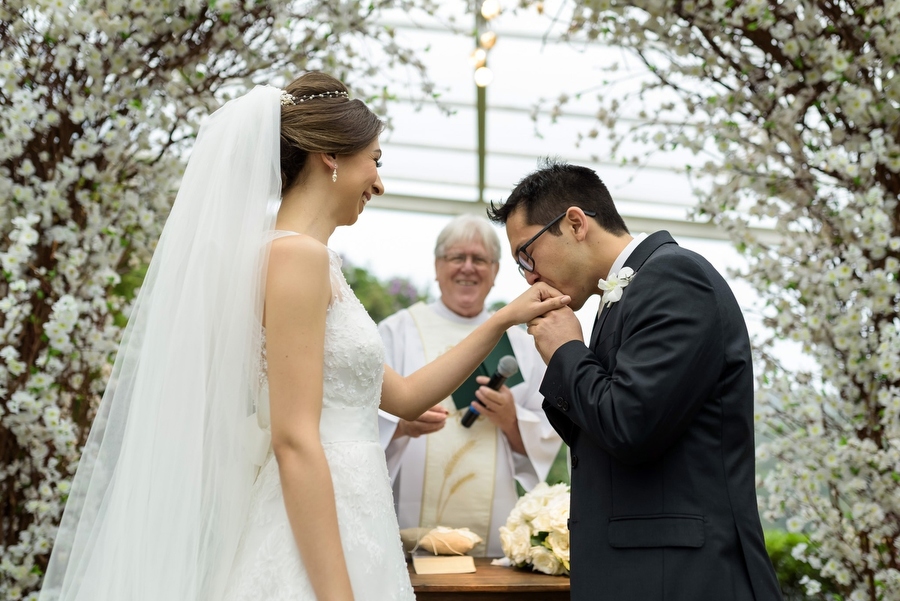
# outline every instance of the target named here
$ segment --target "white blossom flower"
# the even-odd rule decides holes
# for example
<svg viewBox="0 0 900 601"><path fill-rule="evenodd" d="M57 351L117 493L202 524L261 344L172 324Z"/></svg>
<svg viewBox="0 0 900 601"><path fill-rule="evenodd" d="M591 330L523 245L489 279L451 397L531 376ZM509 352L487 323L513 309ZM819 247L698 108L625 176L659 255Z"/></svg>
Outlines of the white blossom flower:
<svg viewBox="0 0 900 601"><path fill-rule="evenodd" d="M624 287L625 289L635 276L633 269L629 267L623 267L619 272L610 276L608 280L600 279L598 283L598 287L603 293L602 302L601 306L605 306L616 302L620 300L622 296Z"/></svg>
<svg viewBox="0 0 900 601"><path fill-rule="evenodd" d="M793 516L788 519L786 524L788 531L794 533L802 531L805 521L798 516Z"/></svg>
<svg viewBox="0 0 900 601"><path fill-rule="evenodd" d="M806 591L807 595L812 596L818 595L821 591L822 587L820 582L816 580L812 579L808 576L804 575L800 580L800 584L804 586Z"/></svg>

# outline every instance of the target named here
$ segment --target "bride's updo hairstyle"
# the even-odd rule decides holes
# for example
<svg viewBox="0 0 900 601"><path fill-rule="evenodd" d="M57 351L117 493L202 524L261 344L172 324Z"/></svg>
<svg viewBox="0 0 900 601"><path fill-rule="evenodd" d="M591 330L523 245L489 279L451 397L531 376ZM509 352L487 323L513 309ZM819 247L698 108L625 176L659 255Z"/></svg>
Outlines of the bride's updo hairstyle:
<svg viewBox="0 0 900 601"><path fill-rule="evenodd" d="M384 123L359 99L350 99L346 86L336 78L321 72L308 72L289 84L284 91L293 98L282 102L280 144L280 162L282 182L282 195L295 184L311 153L338 154L353 154L366 148L383 131Z"/></svg>

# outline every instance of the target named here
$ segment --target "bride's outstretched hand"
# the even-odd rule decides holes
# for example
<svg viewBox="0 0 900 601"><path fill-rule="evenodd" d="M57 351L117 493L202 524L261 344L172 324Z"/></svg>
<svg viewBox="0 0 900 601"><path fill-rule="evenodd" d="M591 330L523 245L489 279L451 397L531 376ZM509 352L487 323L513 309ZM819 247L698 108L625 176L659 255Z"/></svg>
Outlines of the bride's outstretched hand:
<svg viewBox="0 0 900 601"><path fill-rule="evenodd" d="M510 309L510 315L520 319L515 323L527 323L529 333L534 337L536 347L546 364L559 347L572 340L583 340L581 325L574 313L567 305L571 299L543 282L537 282L526 292L501 310Z"/></svg>
<svg viewBox="0 0 900 601"><path fill-rule="evenodd" d="M537 282L517 298L501 309L498 313L503 313L504 318L511 325L525 324L537 317L566 306L572 300L568 295L564 295L554 288L542 282Z"/></svg>

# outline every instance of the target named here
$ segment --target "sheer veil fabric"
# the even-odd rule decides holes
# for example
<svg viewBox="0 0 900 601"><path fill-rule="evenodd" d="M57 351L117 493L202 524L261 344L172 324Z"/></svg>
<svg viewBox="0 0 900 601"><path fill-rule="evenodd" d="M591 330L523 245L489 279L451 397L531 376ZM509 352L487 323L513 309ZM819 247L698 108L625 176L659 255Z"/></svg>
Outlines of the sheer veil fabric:
<svg viewBox="0 0 900 601"><path fill-rule="evenodd" d="M267 252L266 233L273 228L280 197L280 89L261 86L219 108L201 127L176 198L123 337L111 376L81 459L47 571L40 601L209 601L221 599L246 512L255 470L241 442L244 419L255 410Z"/></svg>

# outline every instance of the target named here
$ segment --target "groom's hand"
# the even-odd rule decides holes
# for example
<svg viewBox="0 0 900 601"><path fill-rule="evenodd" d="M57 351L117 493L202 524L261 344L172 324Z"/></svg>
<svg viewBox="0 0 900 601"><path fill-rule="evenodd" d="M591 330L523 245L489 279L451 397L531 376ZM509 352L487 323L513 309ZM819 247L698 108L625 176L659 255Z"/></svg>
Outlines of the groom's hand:
<svg viewBox="0 0 900 601"><path fill-rule="evenodd" d="M569 341L576 340L583 341L582 327L573 310L567 306L546 313L531 320L527 323L527 332L534 337L536 347L545 363L549 363L549 361L558 348Z"/></svg>
<svg viewBox="0 0 900 601"><path fill-rule="evenodd" d="M564 295L557 290L542 282L537 282L515 299L497 312L510 326L529 322L537 316L567 305L572 300L568 295Z"/></svg>

